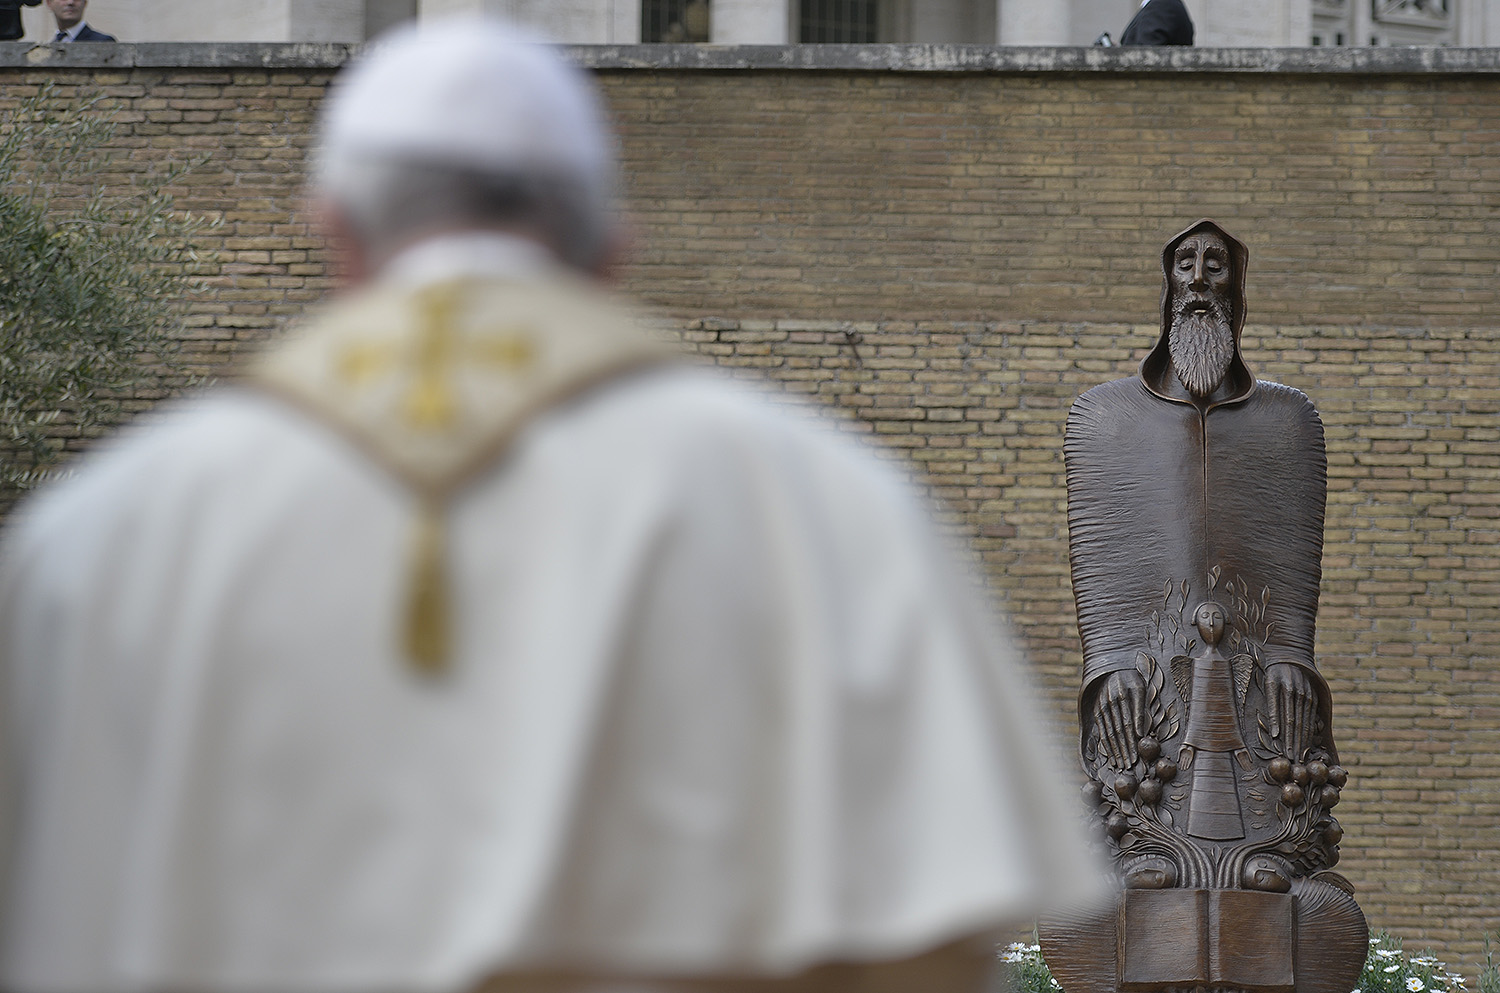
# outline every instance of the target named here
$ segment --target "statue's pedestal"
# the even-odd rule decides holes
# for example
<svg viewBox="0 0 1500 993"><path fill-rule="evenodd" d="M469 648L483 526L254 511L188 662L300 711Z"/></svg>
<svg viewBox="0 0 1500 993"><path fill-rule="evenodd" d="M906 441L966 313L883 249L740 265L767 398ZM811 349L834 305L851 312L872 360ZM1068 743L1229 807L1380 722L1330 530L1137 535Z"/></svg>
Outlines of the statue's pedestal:
<svg viewBox="0 0 1500 993"><path fill-rule="evenodd" d="M1044 956L1054 977L1068 993L1346 993L1355 985L1367 951L1367 927L1354 898L1341 886L1317 879L1297 878L1288 894L1236 889L1182 888L1121 890L1112 906L1040 922L1038 929Z"/></svg>

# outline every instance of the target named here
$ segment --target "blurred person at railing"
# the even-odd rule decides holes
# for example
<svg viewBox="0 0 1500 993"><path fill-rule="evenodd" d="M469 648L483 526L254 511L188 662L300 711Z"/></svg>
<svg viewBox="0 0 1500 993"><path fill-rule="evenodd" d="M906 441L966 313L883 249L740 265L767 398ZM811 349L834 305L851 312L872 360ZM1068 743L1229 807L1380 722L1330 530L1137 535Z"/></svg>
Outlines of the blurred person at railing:
<svg viewBox="0 0 1500 993"><path fill-rule="evenodd" d="M21 6L37 6L42 0L0 0L0 41L17 40L23 38L24 30L20 10Z"/></svg>
<svg viewBox="0 0 1500 993"><path fill-rule="evenodd" d="M130 432L17 514L0 566L5 877L0 902L0 986L9 991L793 991L980 990L998 930L1097 886L1017 661L903 485L872 456L823 427L699 367L680 366L607 287L623 244L610 202L616 164L598 93L552 50L491 22L427 23L380 44L336 82L326 104L315 191L349 289L241 377Z"/></svg>
<svg viewBox="0 0 1500 993"><path fill-rule="evenodd" d="M1191 46L1194 42L1194 26L1183 0L1142 0L1141 5L1122 33L1119 42L1120 46Z"/></svg>

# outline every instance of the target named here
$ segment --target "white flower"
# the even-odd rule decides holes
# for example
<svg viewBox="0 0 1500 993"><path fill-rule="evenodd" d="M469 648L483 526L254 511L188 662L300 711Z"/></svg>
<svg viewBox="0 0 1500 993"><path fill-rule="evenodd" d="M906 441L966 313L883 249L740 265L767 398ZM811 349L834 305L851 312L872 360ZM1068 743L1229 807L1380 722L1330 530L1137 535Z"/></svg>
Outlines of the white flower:
<svg viewBox="0 0 1500 993"><path fill-rule="evenodd" d="M1407 989L1413 993L1420 993L1426 988L1420 978L1413 976L1407 979L1405 984Z"/></svg>
<svg viewBox="0 0 1500 993"><path fill-rule="evenodd" d="M1391 958L1399 955L1399 951L1390 949L1377 949L1374 954L1382 958Z"/></svg>
<svg viewBox="0 0 1500 993"><path fill-rule="evenodd" d="M1383 971L1386 973L1393 973L1399 971L1401 967L1399 964L1393 964L1386 967Z"/></svg>
<svg viewBox="0 0 1500 993"><path fill-rule="evenodd" d="M1040 953L1040 945L1038 944L1025 945L1025 950L1029 952L1036 953Z"/></svg>
<svg viewBox="0 0 1500 993"><path fill-rule="evenodd" d="M1412 963L1421 966L1429 966L1438 965L1438 960L1433 956L1427 955L1411 958Z"/></svg>
<svg viewBox="0 0 1500 993"><path fill-rule="evenodd" d="M1017 963L1022 961L1022 955L1018 952L1008 951L1001 956L1002 962L1011 963Z"/></svg>
<svg viewBox="0 0 1500 993"><path fill-rule="evenodd" d="M1012 952L1022 952L1026 950L1027 946L1025 943L1017 941L1018 942L1013 942L1006 946L1006 950Z"/></svg>
<svg viewBox="0 0 1500 993"><path fill-rule="evenodd" d="M1054 978L1049 978L1050 985L1054 989L1060 989L1062 988L1059 982Z"/></svg>

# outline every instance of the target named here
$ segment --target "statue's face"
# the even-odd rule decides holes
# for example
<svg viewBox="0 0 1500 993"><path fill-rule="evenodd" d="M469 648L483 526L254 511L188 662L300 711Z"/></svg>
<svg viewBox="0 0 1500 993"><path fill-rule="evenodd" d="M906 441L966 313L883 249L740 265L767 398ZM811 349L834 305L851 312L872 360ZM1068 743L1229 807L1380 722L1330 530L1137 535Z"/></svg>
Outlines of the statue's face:
<svg viewBox="0 0 1500 993"><path fill-rule="evenodd" d="M1227 246L1222 238L1210 231L1189 236L1174 251L1171 269L1174 303L1186 298L1192 301L1199 312L1206 312L1213 299L1221 301L1226 311L1230 309L1231 273L1231 257Z"/></svg>
<svg viewBox="0 0 1500 993"><path fill-rule="evenodd" d="M1222 383L1234 357L1233 309L1231 256L1224 239L1210 231L1188 236L1174 249L1167 272L1172 291L1170 297L1169 352L1174 373L1191 395L1197 398L1208 398Z"/></svg>
<svg viewBox="0 0 1500 993"><path fill-rule="evenodd" d="M1210 645L1216 645L1221 638L1224 630L1224 614L1223 609L1219 604L1212 602L1206 602L1198 607L1195 613L1195 623L1205 642Z"/></svg>

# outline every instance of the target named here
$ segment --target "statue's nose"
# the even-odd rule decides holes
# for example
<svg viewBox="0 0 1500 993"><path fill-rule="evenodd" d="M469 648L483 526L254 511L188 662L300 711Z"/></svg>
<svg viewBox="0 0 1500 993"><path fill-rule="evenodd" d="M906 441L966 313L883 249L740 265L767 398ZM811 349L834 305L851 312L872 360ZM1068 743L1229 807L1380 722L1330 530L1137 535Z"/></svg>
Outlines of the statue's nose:
<svg viewBox="0 0 1500 993"><path fill-rule="evenodd" d="M1192 288L1197 289L1201 289L1206 288L1204 257L1200 255L1196 260L1194 266L1191 284Z"/></svg>

